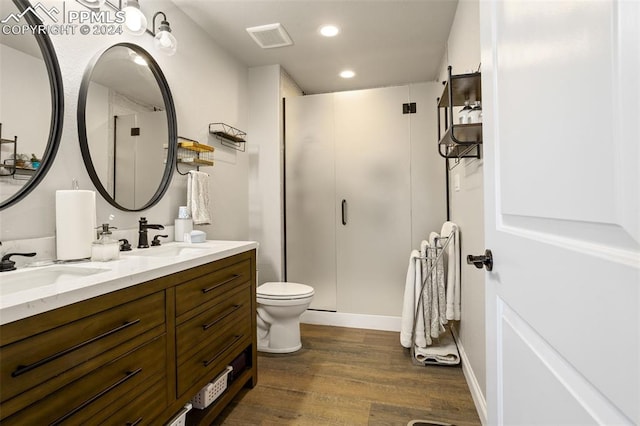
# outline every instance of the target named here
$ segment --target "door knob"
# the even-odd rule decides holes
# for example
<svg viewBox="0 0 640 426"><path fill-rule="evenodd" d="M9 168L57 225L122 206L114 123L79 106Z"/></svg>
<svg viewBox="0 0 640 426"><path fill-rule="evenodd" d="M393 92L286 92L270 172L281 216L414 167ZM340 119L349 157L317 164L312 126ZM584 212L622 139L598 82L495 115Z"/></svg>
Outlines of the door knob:
<svg viewBox="0 0 640 426"><path fill-rule="evenodd" d="M476 255L478 256L470 255L467 256L467 264L473 264L476 268L481 269L485 267L487 271L492 271L493 265L493 259L491 250L486 249L484 255Z"/></svg>

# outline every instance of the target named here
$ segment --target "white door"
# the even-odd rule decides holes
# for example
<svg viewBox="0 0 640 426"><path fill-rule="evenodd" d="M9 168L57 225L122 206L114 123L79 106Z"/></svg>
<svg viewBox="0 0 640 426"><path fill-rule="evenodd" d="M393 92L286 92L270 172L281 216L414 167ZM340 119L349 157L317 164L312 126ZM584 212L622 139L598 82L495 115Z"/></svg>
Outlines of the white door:
<svg viewBox="0 0 640 426"><path fill-rule="evenodd" d="M640 176L640 107L640 1L551 1L481 0L486 246L493 250L494 270L487 273L487 390L488 424L600 424L640 424L640 302Z"/></svg>

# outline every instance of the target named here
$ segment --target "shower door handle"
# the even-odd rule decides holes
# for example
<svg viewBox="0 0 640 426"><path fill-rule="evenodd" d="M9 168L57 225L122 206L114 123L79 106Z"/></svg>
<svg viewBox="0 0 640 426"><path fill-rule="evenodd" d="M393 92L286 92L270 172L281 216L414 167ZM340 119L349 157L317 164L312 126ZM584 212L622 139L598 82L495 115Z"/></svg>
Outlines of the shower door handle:
<svg viewBox="0 0 640 426"><path fill-rule="evenodd" d="M347 225L346 216L347 203L345 199L343 199L341 205L341 211L342 215L341 219L342 221L342 225Z"/></svg>

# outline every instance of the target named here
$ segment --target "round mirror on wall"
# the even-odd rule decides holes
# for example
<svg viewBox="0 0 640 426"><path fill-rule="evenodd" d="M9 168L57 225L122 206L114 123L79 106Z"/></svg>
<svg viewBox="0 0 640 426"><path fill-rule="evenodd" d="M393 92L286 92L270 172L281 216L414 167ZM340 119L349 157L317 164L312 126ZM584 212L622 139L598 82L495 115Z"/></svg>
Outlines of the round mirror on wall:
<svg viewBox="0 0 640 426"><path fill-rule="evenodd" d="M33 33L31 29L43 24L34 13L27 13L20 17L21 13L31 6L27 0L0 1L0 16L7 19L0 34L0 138L0 210L13 205L29 194L42 180L52 164L60 142L64 108L62 80L58 62L51 40L46 33L39 32Z"/></svg>
<svg viewBox="0 0 640 426"><path fill-rule="evenodd" d="M81 151L85 165L96 188L107 201L119 209L127 211L139 211L151 207L161 199L170 183L176 152L176 119L173 101L167 82L160 68L153 58L142 47L129 43L121 43L110 47L96 57L87 69L81 85L78 107L78 127Z"/></svg>

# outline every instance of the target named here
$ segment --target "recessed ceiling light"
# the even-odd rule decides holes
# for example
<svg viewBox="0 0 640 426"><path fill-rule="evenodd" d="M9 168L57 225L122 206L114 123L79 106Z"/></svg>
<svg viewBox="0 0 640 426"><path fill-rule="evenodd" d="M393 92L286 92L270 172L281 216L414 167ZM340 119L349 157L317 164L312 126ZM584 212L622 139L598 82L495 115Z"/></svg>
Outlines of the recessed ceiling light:
<svg viewBox="0 0 640 426"><path fill-rule="evenodd" d="M339 32L339 28L335 26L331 25L326 25L320 28L320 34L326 37L332 37L336 36Z"/></svg>
<svg viewBox="0 0 640 426"><path fill-rule="evenodd" d="M340 73L340 77L347 79L352 78L355 76L355 72L351 70L345 70Z"/></svg>

